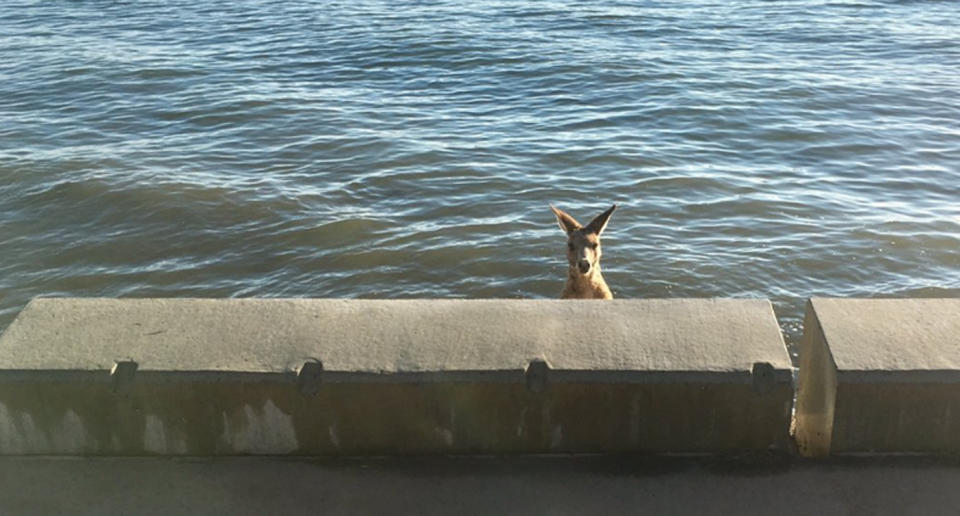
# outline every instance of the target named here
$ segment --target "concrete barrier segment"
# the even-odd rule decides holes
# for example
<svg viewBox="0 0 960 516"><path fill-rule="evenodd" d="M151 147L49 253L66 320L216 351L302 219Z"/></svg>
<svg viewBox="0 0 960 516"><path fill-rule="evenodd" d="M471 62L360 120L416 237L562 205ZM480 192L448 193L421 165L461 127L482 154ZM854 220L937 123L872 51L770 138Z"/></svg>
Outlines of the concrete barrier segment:
<svg viewBox="0 0 960 516"><path fill-rule="evenodd" d="M762 300L697 299L588 301L530 300L132 299L43 298L32 301L0 337L0 454L232 455L255 454L355 455L362 454L600 452L720 452L786 446L793 389L790 363L770 302Z"/></svg>
<svg viewBox="0 0 960 516"><path fill-rule="evenodd" d="M808 303L801 346L797 402L794 429L799 451L808 457L848 453L910 453L954 454L960 451L960 299L844 299L814 298Z"/></svg>

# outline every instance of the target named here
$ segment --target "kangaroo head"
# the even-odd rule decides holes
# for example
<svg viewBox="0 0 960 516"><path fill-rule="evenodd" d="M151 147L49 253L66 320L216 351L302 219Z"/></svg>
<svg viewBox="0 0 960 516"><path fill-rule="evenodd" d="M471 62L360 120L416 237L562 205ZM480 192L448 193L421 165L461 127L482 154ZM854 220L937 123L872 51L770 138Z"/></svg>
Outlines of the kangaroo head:
<svg viewBox="0 0 960 516"><path fill-rule="evenodd" d="M598 268L601 255L600 237L606 226L612 213L616 208L616 204L596 217L585 227L581 225L571 216L565 212L551 205L552 210L556 216L561 229L567 234L567 257L571 272L587 275Z"/></svg>

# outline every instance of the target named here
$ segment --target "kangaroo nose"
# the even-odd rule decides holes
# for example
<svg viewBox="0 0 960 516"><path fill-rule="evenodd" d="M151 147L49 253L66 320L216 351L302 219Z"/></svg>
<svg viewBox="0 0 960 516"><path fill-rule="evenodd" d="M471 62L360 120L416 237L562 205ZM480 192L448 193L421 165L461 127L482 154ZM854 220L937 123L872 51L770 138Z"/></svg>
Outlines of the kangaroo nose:
<svg viewBox="0 0 960 516"><path fill-rule="evenodd" d="M586 274L590 269L590 262L586 260L580 260L578 263L578 267L579 271L583 274Z"/></svg>

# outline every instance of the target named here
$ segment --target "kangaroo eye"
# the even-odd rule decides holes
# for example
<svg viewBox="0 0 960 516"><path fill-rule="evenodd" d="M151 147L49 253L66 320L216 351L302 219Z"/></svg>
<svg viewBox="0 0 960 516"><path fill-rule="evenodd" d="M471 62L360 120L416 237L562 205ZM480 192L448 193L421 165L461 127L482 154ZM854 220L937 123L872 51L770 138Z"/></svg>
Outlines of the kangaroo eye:
<svg viewBox="0 0 960 516"><path fill-rule="evenodd" d="M593 249L597 249L599 245L600 244L594 243L590 244L590 246Z"/></svg>
<svg viewBox="0 0 960 516"><path fill-rule="evenodd" d="M567 246L570 251L574 251L575 247L573 243L568 242Z"/></svg>

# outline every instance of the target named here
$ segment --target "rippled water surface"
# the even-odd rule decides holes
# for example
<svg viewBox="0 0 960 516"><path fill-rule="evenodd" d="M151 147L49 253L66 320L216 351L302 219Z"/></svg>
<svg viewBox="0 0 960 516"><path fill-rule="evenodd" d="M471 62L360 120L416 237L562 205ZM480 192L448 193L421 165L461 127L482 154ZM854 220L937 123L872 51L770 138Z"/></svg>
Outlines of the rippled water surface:
<svg viewBox="0 0 960 516"><path fill-rule="evenodd" d="M796 337L806 296L958 296L960 286L960 2L790 1L526 2L220 1L15 1L0 5L0 329L32 298L39 295L113 296L506 297L557 297L565 277L564 238L546 204L553 202L585 220L614 202L619 204L604 238L604 273L617 297L770 297L790 338Z"/></svg>

